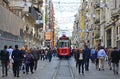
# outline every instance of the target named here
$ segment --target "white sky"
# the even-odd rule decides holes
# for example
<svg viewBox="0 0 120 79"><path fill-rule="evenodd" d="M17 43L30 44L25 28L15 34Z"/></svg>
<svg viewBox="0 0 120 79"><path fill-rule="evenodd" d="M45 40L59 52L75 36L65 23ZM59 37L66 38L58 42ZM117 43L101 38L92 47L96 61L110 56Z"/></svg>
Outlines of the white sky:
<svg viewBox="0 0 120 79"><path fill-rule="evenodd" d="M72 34L73 27L73 23L75 18L74 16L78 11L79 5L80 7L80 1L82 0L52 0L53 2L55 13L55 14L56 27L59 27L61 31L60 30L60 34L61 36L64 32L67 36L71 36Z"/></svg>

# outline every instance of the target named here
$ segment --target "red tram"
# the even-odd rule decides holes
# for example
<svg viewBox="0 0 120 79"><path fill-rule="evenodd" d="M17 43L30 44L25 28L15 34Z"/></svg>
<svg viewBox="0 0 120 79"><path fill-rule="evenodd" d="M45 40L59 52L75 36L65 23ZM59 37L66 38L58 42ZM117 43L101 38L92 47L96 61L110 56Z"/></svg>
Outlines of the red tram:
<svg viewBox="0 0 120 79"><path fill-rule="evenodd" d="M58 39L57 43L57 47L58 57L61 58L67 58L71 57L71 42L69 38L70 37L65 36L67 35L63 35Z"/></svg>

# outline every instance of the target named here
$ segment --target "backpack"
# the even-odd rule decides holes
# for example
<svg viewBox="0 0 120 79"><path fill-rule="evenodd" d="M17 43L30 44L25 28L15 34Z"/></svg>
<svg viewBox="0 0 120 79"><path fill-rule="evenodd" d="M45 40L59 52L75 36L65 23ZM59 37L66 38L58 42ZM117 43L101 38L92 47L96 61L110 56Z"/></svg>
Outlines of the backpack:
<svg viewBox="0 0 120 79"><path fill-rule="evenodd" d="M3 49L0 53L0 59L3 61L8 61L9 59L9 55L8 51L4 50Z"/></svg>
<svg viewBox="0 0 120 79"><path fill-rule="evenodd" d="M28 54L25 59L25 63L28 64L34 61L34 56L32 54Z"/></svg>

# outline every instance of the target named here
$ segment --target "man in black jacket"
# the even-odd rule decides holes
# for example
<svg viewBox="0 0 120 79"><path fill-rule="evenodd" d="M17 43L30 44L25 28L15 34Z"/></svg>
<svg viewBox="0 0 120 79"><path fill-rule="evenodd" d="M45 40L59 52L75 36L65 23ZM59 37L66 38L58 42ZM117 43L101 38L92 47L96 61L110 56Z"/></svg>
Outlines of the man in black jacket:
<svg viewBox="0 0 120 79"><path fill-rule="evenodd" d="M85 65L85 70L88 71L89 71L89 65L90 53L91 52L90 47L89 49L87 45L86 44L84 51L85 57L85 61L84 59L85 63L84 61Z"/></svg>
<svg viewBox="0 0 120 79"><path fill-rule="evenodd" d="M21 64L23 56L22 58L22 52L18 49L18 45L15 45L15 49L13 50L12 57L13 61L14 59L13 66L13 73L16 78L16 76L19 77L19 68Z"/></svg>
<svg viewBox="0 0 120 79"><path fill-rule="evenodd" d="M7 70L8 72L7 67L7 66L9 62L9 54L7 50L7 45L5 45L3 50L0 52L0 56L2 68L2 75L3 73L2 77L7 76L8 75Z"/></svg>
<svg viewBox="0 0 120 79"><path fill-rule="evenodd" d="M119 51L117 47L114 47L114 49L111 53L111 61L113 64L113 70L114 74L117 74L118 75L119 66L119 62L120 56Z"/></svg>

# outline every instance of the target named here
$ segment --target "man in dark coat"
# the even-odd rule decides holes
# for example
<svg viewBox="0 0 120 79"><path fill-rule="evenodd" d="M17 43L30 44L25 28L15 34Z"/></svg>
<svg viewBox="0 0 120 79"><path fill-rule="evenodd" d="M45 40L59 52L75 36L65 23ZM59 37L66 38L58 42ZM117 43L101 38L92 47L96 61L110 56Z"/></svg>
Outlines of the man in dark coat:
<svg viewBox="0 0 120 79"><path fill-rule="evenodd" d="M21 51L18 49L18 45L15 45L15 49L13 50L12 57L13 61L14 59L13 66L13 73L16 78L16 76L19 77L19 68L21 64L23 56Z"/></svg>
<svg viewBox="0 0 120 79"><path fill-rule="evenodd" d="M119 67L119 63L120 55L117 47L114 47L114 49L111 53L111 61L113 64L113 70L114 74L118 74Z"/></svg>
<svg viewBox="0 0 120 79"><path fill-rule="evenodd" d="M89 46L85 46L84 52L85 56L85 70L88 71L89 69L89 62L91 50L87 47Z"/></svg>
<svg viewBox="0 0 120 79"><path fill-rule="evenodd" d="M0 56L2 68L2 75L3 73L2 77L3 77L8 75L7 70L8 72L7 67L7 66L9 62L9 52L7 50L7 45L5 45L3 50L0 52Z"/></svg>
<svg viewBox="0 0 120 79"><path fill-rule="evenodd" d="M37 48L36 50L35 47L32 51L32 53L34 57L34 70L38 69L37 68L37 66L39 58L39 49Z"/></svg>
<svg viewBox="0 0 120 79"><path fill-rule="evenodd" d="M50 48L49 47L48 54L48 59L50 63L52 59L52 54L53 50Z"/></svg>

